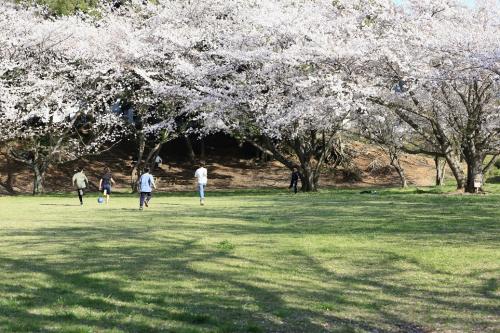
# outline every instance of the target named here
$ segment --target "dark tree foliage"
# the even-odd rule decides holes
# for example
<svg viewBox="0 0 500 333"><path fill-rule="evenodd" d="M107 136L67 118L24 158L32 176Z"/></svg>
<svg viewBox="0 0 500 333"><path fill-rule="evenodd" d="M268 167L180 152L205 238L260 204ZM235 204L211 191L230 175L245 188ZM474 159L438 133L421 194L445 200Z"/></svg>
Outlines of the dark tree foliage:
<svg viewBox="0 0 500 333"><path fill-rule="evenodd" d="M51 14L58 16L71 15L75 13L80 11L86 13L90 13L94 10L101 4L109 5L113 7L118 8L130 1L126 0L14 0L19 3L32 4L38 4L47 6Z"/></svg>

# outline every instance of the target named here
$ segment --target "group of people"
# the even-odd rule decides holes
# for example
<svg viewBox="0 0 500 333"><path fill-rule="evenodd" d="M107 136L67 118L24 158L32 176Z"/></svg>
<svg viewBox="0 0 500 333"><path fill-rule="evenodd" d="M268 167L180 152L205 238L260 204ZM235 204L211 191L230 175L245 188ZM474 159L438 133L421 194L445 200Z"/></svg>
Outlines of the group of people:
<svg viewBox="0 0 500 333"><path fill-rule="evenodd" d="M137 184L137 189L140 194L139 205L139 209L143 211L144 207L149 207L149 203L152 197L152 192L156 187L155 180L151 172L150 168L146 168L143 173L139 178ZM205 190L208 180L208 173L204 161L200 161L198 169L195 172L194 176L197 180L197 187L201 205L205 205ZM111 171L108 167L106 167L99 181L99 191L102 191L103 195L103 200L107 204L109 203L112 187L116 183L112 176ZM89 182L82 167L73 175L72 182L73 186L75 187L80 201L80 205L83 205L83 200L84 192L89 186ZM296 193L298 190L298 182L300 178L300 174L297 168L295 167L292 172L289 189Z"/></svg>
<svg viewBox="0 0 500 333"><path fill-rule="evenodd" d="M143 211L144 207L149 207L149 203L152 197L152 192L156 187L155 180L149 168L145 168L137 183L137 189L140 194L139 205L139 209ZM205 205L205 190L208 179L208 173L204 161L200 161L198 169L195 172L194 176L197 180L197 186L200 199L200 205ZM111 192L112 194L112 186L116 184L116 183L112 176L111 171L108 167L106 167L99 181L99 191L102 191L103 195L103 200L107 204L109 203ZM81 206L83 204L84 191L89 187L89 181L82 166L72 177L72 184L76 189Z"/></svg>
<svg viewBox="0 0 500 333"><path fill-rule="evenodd" d="M72 185L76 188L80 203L80 205L83 205L83 200L84 192L89 186L89 180L85 174L82 166L72 177ZM106 204L109 203L110 196L112 191L112 186L116 183L112 176L111 171L107 166L103 172L102 176L99 180L99 191L102 191Z"/></svg>

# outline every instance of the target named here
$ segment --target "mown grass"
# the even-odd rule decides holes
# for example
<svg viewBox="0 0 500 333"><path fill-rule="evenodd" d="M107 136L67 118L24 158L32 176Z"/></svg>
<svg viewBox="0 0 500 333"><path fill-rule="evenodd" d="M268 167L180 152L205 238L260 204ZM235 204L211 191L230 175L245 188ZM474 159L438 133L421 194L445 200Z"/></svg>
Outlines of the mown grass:
<svg viewBox="0 0 500 333"><path fill-rule="evenodd" d="M464 196L440 194L438 189L379 190L374 194L360 194L358 190L327 190L319 193L293 195L277 191L244 191L209 193L206 206L200 207L194 194L156 195L150 208L143 212L137 211L138 199L129 195L114 196L109 206L99 206L91 194L84 207L79 207L75 196L0 197L0 332L7 332L335 332L494 332L499 330L500 214L500 185L489 185L490 195Z"/></svg>

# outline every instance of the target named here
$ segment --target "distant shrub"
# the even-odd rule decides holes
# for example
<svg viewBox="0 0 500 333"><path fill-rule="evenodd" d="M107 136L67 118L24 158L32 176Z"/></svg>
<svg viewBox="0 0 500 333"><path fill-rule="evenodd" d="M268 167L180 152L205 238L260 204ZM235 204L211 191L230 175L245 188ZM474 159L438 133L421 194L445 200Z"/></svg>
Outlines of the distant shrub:
<svg viewBox="0 0 500 333"><path fill-rule="evenodd" d="M230 242L231 241L225 240L223 241L222 241L217 244L217 248L220 250L225 251L229 251L235 248L235 245Z"/></svg>
<svg viewBox="0 0 500 333"><path fill-rule="evenodd" d="M258 326L254 324L249 324L246 329L247 332L252 333L260 333L264 331Z"/></svg>
<svg viewBox="0 0 500 333"><path fill-rule="evenodd" d="M494 163L496 164L494 164L497 169L500 169L500 159L499 159Z"/></svg>
<svg viewBox="0 0 500 333"><path fill-rule="evenodd" d="M186 312L180 312L182 313L177 313L171 314L172 318L178 321L189 322L189 323L198 324L204 324L212 322L212 318L209 315L205 314L194 313Z"/></svg>
<svg viewBox="0 0 500 333"><path fill-rule="evenodd" d="M350 167L342 169L341 171L342 175L342 179L344 182L355 183L353 182L358 182L362 180L362 174L363 174L362 170L355 166L350 166Z"/></svg>
<svg viewBox="0 0 500 333"><path fill-rule="evenodd" d="M371 175L376 176L386 176L391 174L394 170L392 166L384 163L382 163L378 160L375 160L371 163L370 163L366 171L370 173Z"/></svg>
<svg viewBox="0 0 500 333"><path fill-rule="evenodd" d="M102 3L113 6L113 7L117 8L123 5L128 5L132 2L129 0L15 0L16 2L25 4L32 5L36 4L46 6L50 14L57 16L61 16L72 15L78 12L83 12L89 14L96 13L96 9Z"/></svg>
<svg viewBox="0 0 500 333"><path fill-rule="evenodd" d="M32 4L34 3L47 6L47 9L53 14L58 16L63 15L71 15L78 11L89 12L97 6L99 2L98 0L63 0L65 1L57 0L37 0L33 1L27 0L19 0L16 2Z"/></svg>

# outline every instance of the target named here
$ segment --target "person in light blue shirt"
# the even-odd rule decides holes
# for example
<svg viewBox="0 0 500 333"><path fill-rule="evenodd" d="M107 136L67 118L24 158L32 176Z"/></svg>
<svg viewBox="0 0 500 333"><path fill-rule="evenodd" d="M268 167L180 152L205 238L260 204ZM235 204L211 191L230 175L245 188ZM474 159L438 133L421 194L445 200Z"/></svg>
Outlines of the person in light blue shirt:
<svg viewBox="0 0 500 333"><path fill-rule="evenodd" d="M151 169L147 168L146 168L144 173L140 178L138 182L138 187L140 194L140 210L144 210L143 209L144 204L147 208L149 205L149 201L151 200L152 194L152 190L156 188L154 180L154 177L149 173Z"/></svg>

